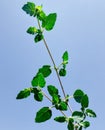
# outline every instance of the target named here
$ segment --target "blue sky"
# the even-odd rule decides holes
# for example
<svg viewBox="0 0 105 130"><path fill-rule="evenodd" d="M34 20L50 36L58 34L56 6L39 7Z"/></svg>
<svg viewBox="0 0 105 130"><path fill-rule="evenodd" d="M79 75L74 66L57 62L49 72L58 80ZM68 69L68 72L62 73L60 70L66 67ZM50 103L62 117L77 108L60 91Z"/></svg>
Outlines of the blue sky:
<svg viewBox="0 0 105 130"><path fill-rule="evenodd" d="M37 1L33 0L36 4L43 5L44 10L48 13L52 12L56 12L58 16L56 24L54 30L45 33L46 39L53 55L57 65L61 62L61 58L62 54L67 49L69 53L69 63L67 67L68 71L66 78L62 78L63 85L65 86L65 91L72 95L75 89L79 88L85 91L89 95L90 101L90 106L97 114L97 119L90 119L91 125L87 130L98 130L104 128L105 118L105 103L103 103L105 98L104 92L105 92L105 0L79 0L61 1L41 0ZM53 121L53 119L41 124L34 123L34 119L36 111L44 105L49 104L47 100L46 100L41 104L34 101L32 96L25 100L17 101L16 96L19 91L27 87L30 87L30 82L38 68L44 64L52 64L42 42L35 45L33 40L33 36L27 35L26 31L28 27L36 25L35 20L24 13L21 8L27 1L25 0L20 1L12 0L8 1L2 0L0 6L1 17L0 24L0 90L0 130L33 130L38 129L49 130L57 129L66 130L66 125L57 123ZM52 77L48 79L48 84L53 84L59 87L58 82L54 74ZM72 108L75 110L79 107L71 100ZM59 112L54 112L54 115L59 115Z"/></svg>

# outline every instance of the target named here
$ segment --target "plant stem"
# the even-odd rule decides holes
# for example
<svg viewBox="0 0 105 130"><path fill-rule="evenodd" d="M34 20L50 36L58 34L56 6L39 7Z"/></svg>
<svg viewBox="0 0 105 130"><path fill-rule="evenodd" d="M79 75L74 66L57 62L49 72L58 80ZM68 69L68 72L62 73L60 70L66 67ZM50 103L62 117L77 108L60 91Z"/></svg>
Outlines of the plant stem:
<svg viewBox="0 0 105 130"><path fill-rule="evenodd" d="M56 66L55 62L50 51L46 41L44 37L43 40L43 41L46 48L50 57L52 62L54 66L54 68L56 72L60 85L64 96L66 99L66 96L62 83L58 72ZM40 30L41 30L41 26L39 20L37 18L38 25Z"/></svg>
<svg viewBox="0 0 105 130"><path fill-rule="evenodd" d="M66 96L62 83L57 69L56 66L55 62L52 56L47 44L45 39L43 37L43 41L45 45L51 59L54 66L55 72L56 70L57 77L61 87L64 97L66 98ZM72 109L69 104L68 102L68 107L72 114Z"/></svg>
<svg viewBox="0 0 105 130"><path fill-rule="evenodd" d="M50 51L47 44L45 39L43 37L43 41L45 45L51 59L54 66L54 68L56 72L60 85L64 96L66 99L66 95L61 81L59 74L57 70L56 65Z"/></svg>
<svg viewBox="0 0 105 130"><path fill-rule="evenodd" d="M56 65L52 55L50 51L46 41L44 37L43 40L43 41L46 48L50 57L53 64L54 68L56 72L57 77L61 87L64 97L66 98L66 96L63 85L60 78ZM40 23L38 19L37 17L37 19L38 25L40 30L42 30ZM69 104L68 103L68 107L72 114L72 110Z"/></svg>
<svg viewBox="0 0 105 130"><path fill-rule="evenodd" d="M64 112L60 110L61 113L66 117L67 117Z"/></svg>
<svg viewBox="0 0 105 130"><path fill-rule="evenodd" d="M53 101L42 91L43 95L51 102Z"/></svg>

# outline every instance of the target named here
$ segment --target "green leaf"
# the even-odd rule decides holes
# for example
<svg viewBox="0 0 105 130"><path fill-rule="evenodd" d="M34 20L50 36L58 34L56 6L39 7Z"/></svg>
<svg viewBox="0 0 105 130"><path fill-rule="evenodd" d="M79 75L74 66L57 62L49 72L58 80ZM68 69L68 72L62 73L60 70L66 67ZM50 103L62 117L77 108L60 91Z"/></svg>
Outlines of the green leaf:
<svg viewBox="0 0 105 130"><path fill-rule="evenodd" d="M82 97L81 102L81 104L83 108L87 108L89 104L89 100L87 94L86 94Z"/></svg>
<svg viewBox="0 0 105 130"><path fill-rule="evenodd" d="M66 76L66 70L62 68L59 70L59 75L62 76Z"/></svg>
<svg viewBox="0 0 105 130"><path fill-rule="evenodd" d="M33 79L31 82L31 83L33 87L38 86L42 88L45 86L46 82L42 73L38 73Z"/></svg>
<svg viewBox="0 0 105 130"><path fill-rule="evenodd" d="M84 95L84 92L82 90L78 89L74 92L73 96L76 102L81 103L81 100Z"/></svg>
<svg viewBox="0 0 105 130"><path fill-rule="evenodd" d="M66 111L67 109L67 103L66 103L63 101L61 101L59 106L59 110Z"/></svg>
<svg viewBox="0 0 105 130"><path fill-rule="evenodd" d="M60 116L53 119L56 121L62 123L66 121L66 118L64 116Z"/></svg>
<svg viewBox="0 0 105 130"><path fill-rule="evenodd" d="M30 97L30 92L31 94L30 89L31 88L27 88L19 92L16 98L17 99L23 99L28 97L29 95Z"/></svg>
<svg viewBox="0 0 105 130"><path fill-rule="evenodd" d="M72 116L83 117L83 113L79 111L74 111L72 114Z"/></svg>
<svg viewBox="0 0 105 130"><path fill-rule="evenodd" d="M38 33L38 29L37 29L34 27L29 27L27 31L27 33L34 35L34 34Z"/></svg>
<svg viewBox="0 0 105 130"><path fill-rule="evenodd" d="M44 122L50 119L52 115L52 113L51 109L48 108L50 107L44 107L40 109L36 114L35 122L36 121L38 123Z"/></svg>
<svg viewBox="0 0 105 130"><path fill-rule="evenodd" d="M68 127L67 125L68 129L69 130L74 130L74 128L73 119L71 118L69 118Z"/></svg>
<svg viewBox="0 0 105 130"><path fill-rule="evenodd" d="M40 102L41 101L43 100L43 94L40 87L33 87L35 88L31 88L31 93L34 93L34 98L35 100Z"/></svg>
<svg viewBox="0 0 105 130"><path fill-rule="evenodd" d="M31 93L37 94L35 93L41 92L41 88L39 87L34 87L32 88L31 89Z"/></svg>
<svg viewBox="0 0 105 130"><path fill-rule="evenodd" d="M41 68L40 68L38 73L42 73L45 78L49 76L50 75L52 71L51 72L51 67L49 65L45 65Z"/></svg>
<svg viewBox="0 0 105 130"><path fill-rule="evenodd" d="M78 111L74 111L72 114L73 119L77 122L83 120L84 118L84 114L82 112Z"/></svg>
<svg viewBox="0 0 105 130"><path fill-rule="evenodd" d="M67 64L68 63L69 55L68 57L68 52L66 50L63 54L62 59L63 59L63 63Z"/></svg>
<svg viewBox="0 0 105 130"><path fill-rule="evenodd" d="M43 21L45 21L46 17L46 15L44 11L42 10L42 6L37 6L35 7L36 13L38 20Z"/></svg>
<svg viewBox="0 0 105 130"><path fill-rule="evenodd" d="M58 89L54 86L50 85L46 87L48 88L47 89L49 93L51 96L56 95L58 95Z"/></svg>
<svg viewBox="0 0 105 130"><path fill-rule="evenodd" d="M55 94L53 94L52 99L52 103L57 105L55 106L58 110L59 106L58 108L58 104L60 101L60 96Z"/></svg>
<svg viewBox="0 0 105 130"><path fill-rule="evenodd" d="M79 123L79 125L85 128L89 127L90 126L90 122L86 121L84 122Z"/></svg>
<svg viewBox="0 0 105 130"><path fill-rule="evenodd" d="M40 21L45 22L46 16L46 14L42 11L40 11L40 12L37 16Z"/></svg>
<svg viewBox="0 0 105 130"><path fill-rule="evenodd" d="M39 6L35 6L36 14L39 15L39 14L42 10L42 4L41 6L37 5Z"/></svg>
<svg viewBox="0 0 105 130"><path fill-rule="evenodd" d="M34 39L35 43L36 43L42 40L43 38L43 37L42 33L38 33L35 37Z"/></svg>
<svg viewBox="0 0 105 130"><path fill-rule="evenodd" d="M90 117L96 117L96 113L92 110L90 109L86 109L86 115Z"/></svg>
<svg viewBox="0 0 105 130"><path fill-rule="evenodd" d="M42 26L43 27L48 31L52 30L55 24L57 15L56 13L52 13L47 16L46 17L45 21L43 21Z"/></svg>
<svg viewBox="0 0 105 130"><path fill-rule="evenodd" d="M43 87L45 87L46 82L44 77L42 73L39 73L38 76L38 86Z"/></svg>
<svg viewBox="0 0 105 130"><path fill-rule="evenodd" d="M36 76L32 79L31 84L33 87L38 86L38 76Z"/></svg>
<svg viewBox="0 0 105 130"><path fill-rule="evenodd" d="M31 2L27 2L27 4L25 4L22 8L25 12L31 16L35 16L36 14L35 8L35 4Z"/></svg>
<svg viewBox="0 0 105 130"><path fill-rule="evenodd" d="M37 101L42 101L43 100L43 96L42 92L37 92L39 93L34 94L34 99Z"/></svg>

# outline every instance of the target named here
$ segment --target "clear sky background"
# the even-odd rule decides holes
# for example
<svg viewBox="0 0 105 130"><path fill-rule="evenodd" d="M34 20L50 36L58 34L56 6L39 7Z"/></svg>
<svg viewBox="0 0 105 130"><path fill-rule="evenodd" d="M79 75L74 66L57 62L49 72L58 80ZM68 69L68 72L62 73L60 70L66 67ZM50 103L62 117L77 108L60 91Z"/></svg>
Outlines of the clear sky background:
<svg viewBox="0 0 105 130"><path fill-rule="evenodd" d="M52 12L56 12L58 16L56 24L54 30L45 33L46 39L53 55L57 65L61 62L61 57L64 51L68 50L70 59L67 68L68 70L67 77L61 79L63 83L66 92L72 95L75 89L79 88L85 91L88 95L90 99L90 108L94 110L97 114L97 118L93 119L90 119L91 125L87 130L100 130L104 129L105 119L105 55L105 0L56 0L58 1L50 0L33 0L36 4L43 5L44 10L48 13ZM50 60L47 52L42 42L35 44L33 40L33 36L26 33L27 27L36 25L35 20L24 13L21 8L28 0L1 0L0 3L0 130L43 130L55 130L53 129L67 130L65 124L60 124L54 121L53 122L54 115L51 120L41 124L34 123L35 114L38 109L42 107L42 105L46 106L46 102L49 106L49 103L46 99L42 104L35 102L32 96L27 99L23 100L16 100L16 96L19 91L27 87L30 87L30 82L33 77L36 73L38 68L45 64L52 64ZM59 89L59 85L56 79L56 75L54 73L53 76L48 79L48 84L55 84ZM71 102L73 110L77 110L79 106L74 103L74 99ZM54 112L55 117L56 116L61 114L58 112Z"/></svg>

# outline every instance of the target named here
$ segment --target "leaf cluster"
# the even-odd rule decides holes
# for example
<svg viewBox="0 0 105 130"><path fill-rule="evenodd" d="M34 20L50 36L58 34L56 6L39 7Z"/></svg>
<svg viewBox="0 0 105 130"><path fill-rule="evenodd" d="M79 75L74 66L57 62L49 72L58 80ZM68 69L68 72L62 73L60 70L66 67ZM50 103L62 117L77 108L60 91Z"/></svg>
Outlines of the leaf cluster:
<svg viewBox="0 0 105 130"><path fill-rule="evenodd" d="M31 16L36 17L37 21L38 19L38 25L40 21L40 24L41 22L40 28L33 27L29 27L27 30L27 33L34 35L35 35L34 42L35 40L35 44L36 43L40 41L44 38L43 33L44 30L48 31L52 30L54 26L56 21L57 15L56 13L51 13L47 15L43 10L43 7L42 6L38 6L31 2L27 2L27 4L25 4L22 8L25 12Z"/></svg>
<svg viewBox="0 0 105 130"><path fill-rule="evenodd" d="M44 122L48 120L52 117L53 112L52 110L53 108L58 111L59 111L64 115L55 117L54 120L60 123L62 123L66 122L68 130L81 130L90 126L90 122L86 120L86 117L96 117L96 115L94 111L92 109L88 108L89 106L89 99L88 95L83 92L82 90L78 89L73 93L73 96L64 94L64 95L63 99L62 96L59 92L59 88L53 85L47 85L46 78L50 76L52 72L53 69L52 69L51 65L44 65L40 68L39 68L37 72L31 81L31 87L25 89L20 91L17 95L16 99L24 99L30 96L31 95L33 95L35 101L41 102L44 100L44 96L51 102L51 106L45 106L39 109L36 114L35 118L35 122L39 123ZM34 39L35 43L36 43L42 40L44 41L44 36L43 34L44 30L49 31L53 29L56 21L57 14L55 13L51 13L47 15L43 10L43 8L42 6L38 6L31 2L27 2L22 8L27 14L37 19L38 25L38 27L31 26L27 29L27 33L34 35ZM69 59L69 56L67 51L65 51L62 56L62 61L61 63L57 68L54 62L53 65L54 65L54 69L56 72L59 80L61 75L61 77L62 77L66 76L67 72L66 67L68 63ZM71 114L67 115L64 112L70 110L69 101L71 98L72 97L76 102L76 103L80 104L80 110L72 111L71 110ZM45 94L43 88L47 88L48 95ZM45 42L46 46L48 45ZM47 49L49 52L48 46ZM49 54L51 57L50 51ZM61 84L61 88L63 87ZM50 95L50 99L49 97Z"/></svg>

